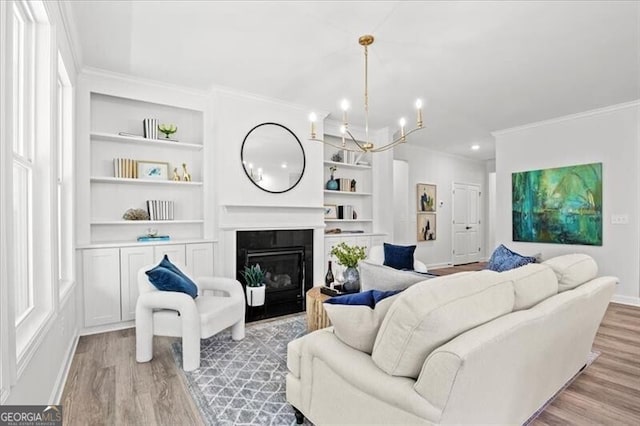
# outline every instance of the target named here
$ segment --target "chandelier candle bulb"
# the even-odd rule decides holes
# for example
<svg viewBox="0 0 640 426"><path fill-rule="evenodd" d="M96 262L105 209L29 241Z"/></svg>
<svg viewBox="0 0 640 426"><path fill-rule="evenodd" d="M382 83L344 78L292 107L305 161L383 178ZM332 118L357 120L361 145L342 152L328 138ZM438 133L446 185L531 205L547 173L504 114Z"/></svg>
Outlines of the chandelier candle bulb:
<svg viewBox="0 0 640 426"><path fill-rule="evenodd" d="M401 118L399 121L399 122L401 129L401 138L404 139L405 139L405 126L406 122L405 118Z"/></svg>
<svg viewBox="0 0 640 426"><path fill-rule="evenodd" d="M314 139L316 138L315 121L316 123L317 118L316 114L313 112L309 114L309 119L311 123L311 138Z"/></svg>
<svg viewBox="0 0 640 426"><path fill-rule="evenodd" d="M422 102L419 98L417 101L416 99L417 117L417 126L418 128L422 128L423 126L422 107Z"/></svg>

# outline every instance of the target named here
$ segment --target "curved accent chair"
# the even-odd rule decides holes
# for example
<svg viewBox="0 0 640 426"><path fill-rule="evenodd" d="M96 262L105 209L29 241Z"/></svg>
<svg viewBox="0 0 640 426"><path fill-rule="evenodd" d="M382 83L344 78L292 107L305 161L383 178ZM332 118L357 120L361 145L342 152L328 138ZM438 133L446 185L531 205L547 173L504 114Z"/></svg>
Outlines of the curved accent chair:
<svg viewBox="0 0 640 426"><path fill-rule="evenodd" d="M150 283L145 272L157 265L153 264L142 268L138 272L138 285L139 295L136 307L136 362L149 362L153 357L153 336L182 337L183 370L190 371L200 368L200 339L206 339L230 327L232 340L242 340L245 335L245 299L242 286L237 280L219 277L200 277L194 280L183 265L175 265L182 271L198 286L198 297L194 299L185 293L159 290Z"/></svg>

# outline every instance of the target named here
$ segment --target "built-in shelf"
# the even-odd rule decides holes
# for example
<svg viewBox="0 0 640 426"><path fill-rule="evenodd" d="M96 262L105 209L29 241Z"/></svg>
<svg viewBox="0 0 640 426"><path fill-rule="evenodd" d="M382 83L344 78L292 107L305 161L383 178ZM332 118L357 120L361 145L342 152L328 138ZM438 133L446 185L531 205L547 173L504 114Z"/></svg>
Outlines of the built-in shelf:
<svg viewBox="0 0 640 426"><path fill-rule="evenodd" d="M328 190L324 190L325 195L326 194L336 195L357 196L369 196L373 195L371 193L363 192L352 192L348 191Z"/></svg>
<svg viewBox="0 0 640 426"><path fill-rule="evenodd" d="M363 237L380 236L384 236L387 234L381 233L371 233L363 232L359 233L357 232L342 232L340 233L328 233L324 234L325 238L330 238L335 237L333 238L350 237Z"/></svg>
<svg viewBox="0 0 640 426"><path fill-rule="evenodd" d="M325 222L371 222L374 220L370 219L325 219Z"/></svg>
<svg viewBox="0 0 640 426"><path fill-rule="evenodd" d="M324 161L324 165L327 166L335 166L339 168L358 169L364 170L368 170L371 169L371 166L346 163L330 161Z"/></svg>
<svg viewBox="0 0 640 426"><path fill-rule="evenodd" d="M91 221L90 224L93 225L134 225L157 224L199 224L204 223L204 220L127 220L105 221Z"/></svg>
<svg viewBox="0 0 640 426"><path fill-rule="evenodd" d="M76 247L77 250L84 249L107 248L133 247L140 246L168 245L185 244L211 243L215 243L218 241L214 239L176 239L178 240L140 242L136 241L103 242L92 243L88 244L81 244Z"/></svg>
<svg viewBox="0 0 640 426"><path fill-rule="evenodd" d="M91 182L109 183L120 184L141 184L164 185L172 185L201 186L204 184L201 182L189 182L183 181L163 180L141 179L124 178L106 177L94 177L96 176L90 178Z"/></svg>
<svg viewBox="0 0 640 426"><path fill-rule="evenodd" d="M150 139L142 137L128 136L99 132L91 132L91 140L99 140L113 142L128 143L132 143L157 146L194 150L202 150L204 145L198 144L170 141L166 141L161 139Z"/></svg>

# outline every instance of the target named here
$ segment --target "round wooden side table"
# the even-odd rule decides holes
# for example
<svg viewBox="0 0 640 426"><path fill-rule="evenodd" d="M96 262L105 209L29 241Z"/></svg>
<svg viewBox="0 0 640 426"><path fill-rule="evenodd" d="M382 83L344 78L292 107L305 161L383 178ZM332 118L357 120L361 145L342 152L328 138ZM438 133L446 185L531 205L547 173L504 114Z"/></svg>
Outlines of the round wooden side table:
<svg viewBox="0 0 640 426"><path fill-rule="evenodd" d="M320 292L320 287L314 287L306 292L306 310L308 331L310 332L331 326L331 323L323 305L324 301L331 297Z"/></svg>

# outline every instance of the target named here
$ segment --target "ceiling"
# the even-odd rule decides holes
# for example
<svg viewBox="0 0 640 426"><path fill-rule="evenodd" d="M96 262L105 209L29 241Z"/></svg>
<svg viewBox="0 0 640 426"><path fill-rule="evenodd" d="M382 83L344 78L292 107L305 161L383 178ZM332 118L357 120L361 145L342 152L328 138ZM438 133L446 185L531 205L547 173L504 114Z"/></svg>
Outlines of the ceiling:
<svg viewBox="0 0 640 426"><path fill-rule="evenodd" d="M414 100L419 97L425 101L424 118L427 129L414 135L409 142L477 159L494 158L494 145L489 132L640 98L640 2L591 1L447 2L228 2L182 1L72 1L71 7L85 65L200 89L223 86L332 112L331 117L340 118L339 100L348 97L352 105L350 123L363 123L363 51L356 41L361 34L372 33L376 38L369 55L370 128L395 127L401 115L413 124L415 115ZM479 151L470 151L471 144L480 144Z"/></svg>

